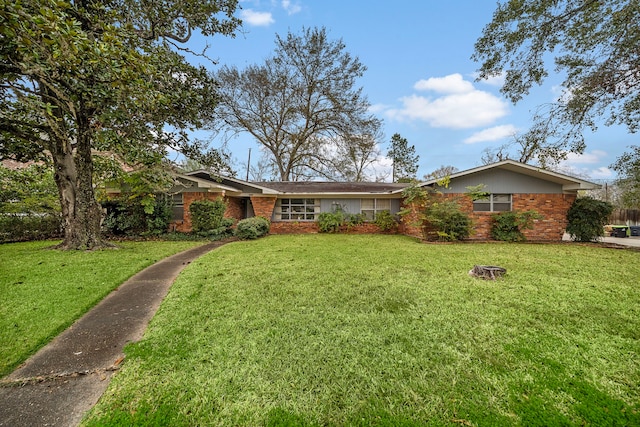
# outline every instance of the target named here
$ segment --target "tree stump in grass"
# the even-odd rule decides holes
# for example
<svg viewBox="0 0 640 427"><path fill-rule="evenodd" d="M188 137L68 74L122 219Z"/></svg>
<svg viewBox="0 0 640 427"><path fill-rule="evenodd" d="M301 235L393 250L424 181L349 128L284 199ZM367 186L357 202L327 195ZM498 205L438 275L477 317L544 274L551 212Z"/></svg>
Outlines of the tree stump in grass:
<svg viewBox="0 0 640 427"><path fill-rule="evenodd" d="M487 280L495 280L501 277L506 273L506 269L498 266L493 266L475 265L472 270L469 271L469 275Z"/></svg>

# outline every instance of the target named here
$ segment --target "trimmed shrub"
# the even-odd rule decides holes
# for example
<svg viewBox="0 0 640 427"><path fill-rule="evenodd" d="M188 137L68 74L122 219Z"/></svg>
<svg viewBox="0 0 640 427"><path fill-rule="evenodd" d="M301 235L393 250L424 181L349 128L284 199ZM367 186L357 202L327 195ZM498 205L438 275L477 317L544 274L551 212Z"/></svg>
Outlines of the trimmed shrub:
<svg viewBox="0 0 640 427"><path fill-rule="evenodd" d="M531 229L533 226L533 221L542 217L538 212L531 210L529 211L519 212L511 211L493 215L492 218L493 220L491 230L491 235L493 239L503 241L514 242L527 240L522 232L523 229Z"/></svg>
<svg viewBox="0 0 640 427"><path fill-rule="evenodd" d="M58 214L0 214L0 242L5 243L12 242L38 240L54 239L62 237L63 233L61 216Z"/></svg>
<svg viewBox="0 0 640 427"><path fill-rule="evenodd" d="M591 197L579 197L572 205L568 211L567 216L568 223L566 231L571 235L572 240L582 242L596 241L604 235L604 226L613 210L613 206L610 203L598 200Z"/></svg>
<svg viewBox="0 0 640 427"><path fill-rule="evenodd" d="M440 240L449 241L462 240L470 236L472 231L472 222L469 216L461 210L459 205L455 200L445 200L434 202L425 209L424 215L424 219L435 229Z"/></svg>
<svg viewBox="0 0 640 427"><path fill-rule="evenodd" d="M376 213L376 214L374 223L379 227L381 231L386 231L391 230L396 227L398 222L395 216L390 213L390 211L384 210Z"/></svg>
<svg viewBox="0 0 640 427"><path fill-rule="evenodd" d="M199 200L192 202L189 208L191 216L193 231L197 233L202 232L208 233L223 226L224 214L226 210L227 206L223 199L219 198L214 201L208 200Z"/></svg>
<svg viewBox="0 0 640 427"><path fill-rule="evenodd" d="M345 216L343 210L337 209L333 212L323 212L318 215L317 223L319 232L326 233L337 233L345 221Z"/></svg>
<svg viewBox="0 0 640 427"><path fill-rule="evenodd" d="M235 236L241 239L246 240L256 239L265 235L268 234L270 227L270 222L266 218L257 216L250 218L244 219L238 222L235 232Z"/></svg>
<svg viewBox="0 0 640 427"><path fill-rule="evenodd" d="M353 214L346 211L343 207L338 205L334 207L333 212L323 212L318 215L317 223L319 232L326 233L335 233L339 232L341 227L346 226L348 230L352 227L364 224L366 221L366 217L363 213Z"/></svg>
<svg viewBox="0 0 640 427"><path fill-rule="evenodd" d="M117 199L108 200L101 203L103 207L107 210L107 214L102 224L104 231L109 234L118 236L121 235L131 236L136 235L159 235L167 232L168 226L172 216L171 201L164 195L158 195L143 205L138 198L132 198L124 197Z"/></svg>

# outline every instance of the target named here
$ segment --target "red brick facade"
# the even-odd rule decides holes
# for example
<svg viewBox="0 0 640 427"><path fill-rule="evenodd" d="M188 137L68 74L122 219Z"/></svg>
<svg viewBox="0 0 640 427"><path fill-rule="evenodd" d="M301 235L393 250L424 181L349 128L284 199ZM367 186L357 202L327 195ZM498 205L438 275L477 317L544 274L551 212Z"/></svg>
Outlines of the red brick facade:
<svg viewBox="0 0 640 427"><path fill-rule="evenodd" d="M567 224L566 215L569 208L576 198L574 194L512 194L512 210L517 211L535 210L544 217L539 220L535 220L533 230L522 230L527 240L536 241L556 241L561 240ZM470 236L470 240L490 240L492 217L496 212L473 212L473 203L470 198L462 194L448 194L443 197L457 199L463 210L472 218L474 233ZM172 223L172 229L177 231L186 232L191 231L191 217L189 211L189 206L193 201L206 199L215 200L223 195L219 193L195 192L187 192L183 194L184 208L184 220ZM318 228L316 222L277 221L271 223L270 234L297 234L318 233ZM402 234L419 238L425 238L425 228L420 223L415 205L409 214L405 215L397 229L386 234ZM272 196L265 197L251 196L251 202L255 215L271 219L276 204L277 198ZM239 198L224 197L228 206L224 216L240 220L245 217L247 201ZM365 234L381 232L375 224L368 223L344 228L341 233Z"/></svg>
<svg viewBox="0 0 640 427"><path fill-rule="evenodd" d="M526 239L532 241L557 241L561 240L567 225L566 215L568 210L577 197L575 194L512 194L512 210L518 212L533 210L539 213L543 218L534 221L532 229L523 230ZM473 212L473 201L463 194L447 194L443 197L456 198L463 211L469 215L473 223L473 232L469 240L491 240L491 232L492 218L497 212ZM424 239L425 233L430 235L428 227L420 226L415 206L412 212L403 218L404 226L403 234Z"/></svg>
<svg viewBox="0 0 640 427"><path fill-rule="evenodd" d="M209 200L213 201L223 196L223 193L195 192L183 192L183 221L173 221L170 225L170 229L179 232L190 232L192 229L192 221L189 207L195 200ZM241 199L229 197L224 197L224 200L227 205L224 216L238 221L244 218L244 206Z"/></svg>
<svg viewBox="0 0 640 427"><path fill-rule="evenodd" d="M265 218L271 220L272 215L274 210L277 199L275 196L264 197L252 196L250 197L253 208L255 216L260 216Z"/></svg>

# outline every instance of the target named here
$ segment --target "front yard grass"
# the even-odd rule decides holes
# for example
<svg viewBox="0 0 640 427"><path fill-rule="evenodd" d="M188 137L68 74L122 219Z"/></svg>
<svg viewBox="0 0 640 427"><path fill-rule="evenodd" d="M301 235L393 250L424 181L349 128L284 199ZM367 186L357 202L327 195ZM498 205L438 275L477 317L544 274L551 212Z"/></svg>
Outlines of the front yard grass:
<svg viewBox="0 0 640 427"><path fill-rule="evenodd" d="M127 242L118 244L119 248L92 252L49 250L54 242L39 242L0 244L0 377L5 375L76 320L114 289L139 271L161 259L199 244L198 242Z"/></svg>
<svg viewBox="0 0 640 427"><path fill-rule="evenodd" d="M640 425L640 253L630 251L569 244L424 244L399 236L308 235L302 236L272 236L256 241L231 243L204 256L184 270L156 315L142 341L126 347L126 361L85 423L89 426L142 425L202 426L349 425L363 426ZM504 266L508 272L502 281L481 281L467 275L475 263Z"/></svg>

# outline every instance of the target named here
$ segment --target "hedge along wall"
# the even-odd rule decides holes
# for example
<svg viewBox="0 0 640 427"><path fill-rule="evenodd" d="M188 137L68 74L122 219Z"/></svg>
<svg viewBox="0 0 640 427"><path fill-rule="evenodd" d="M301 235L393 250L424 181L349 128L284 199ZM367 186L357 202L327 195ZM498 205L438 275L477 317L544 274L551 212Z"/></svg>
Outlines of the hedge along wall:
<svg viewBox="0 0 640 427"><path fill-rule="evenodd" d="M319 230L317 222L303 221L280 221L271 223L270 232L272 234L307 234L318 233ZM374 223L365 223L351 226L341 226L339 233L342 234L398 234L397 230L381 231L379 227Z"/></svg>

